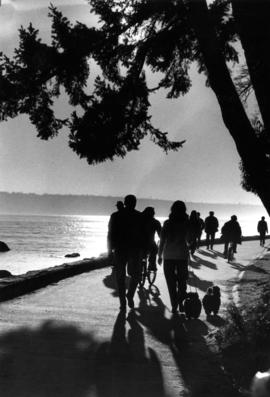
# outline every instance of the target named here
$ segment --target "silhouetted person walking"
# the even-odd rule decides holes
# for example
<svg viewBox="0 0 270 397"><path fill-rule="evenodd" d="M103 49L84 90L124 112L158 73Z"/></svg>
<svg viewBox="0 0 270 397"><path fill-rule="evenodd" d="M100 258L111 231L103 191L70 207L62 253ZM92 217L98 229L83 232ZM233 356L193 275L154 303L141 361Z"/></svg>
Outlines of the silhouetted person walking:
<svg viewBox="0 0 270 397"><path fill-rule="evenodd" d="M264 215L258 223L257 228L258 233L259 231L260 239L260 245L263 246L264 246L265 242L265 237L268 232L268 226L266 221Z"/></svg>
<svg viewBox="0 0 270 397"><path fill-rule="evenodd" d="M160 238L161 228L161 223L154 217L155 211L153 207L146 207L142 213L143 225L144 232L143 233L143 255L146 260L148 257L148 270L157 271L156 263L156 259L158 250L157 243L155 242L155 238L156 232Z"/></svg>
<svg viewBox="0 0 270 397"><path fill-rule="evenodd" d="M223 226L221 230L222 236L223 241L224 239L224 256L226 259L228 255L228 251L229 243L233 243L233 252L236 253L237 251L237 243L241 243L242 231L240 226L237 220L237 216L236 215L232 215L230 221L226 222Z"/></svg>
<svg viewBox="0 0 270 397"><path fill-rule="evenodd" d="M188 243L192 256L194 254L197 247L198 241L199 236L201 231L201 226L198 217L197 212L194 210L192 210L189 219L189 224Z"/></svg>
<svg viewBox="0 0 270 397"><path fill-rule="evenodd" d="M207 250L208 248L213 249L214 244L215 234L218 230L219 225L218 220L214 215L214 211L210 211L208 217L206 217L205 222L206 243Z"/></svg>
<svg viewBox="0 0 270 397"><path fill-rule="evenodd" d="M124 202L124 209L111 215L108 227L108 252L110 256L113 253L116 272L116 277L120 302L120 310L126 310L126 296L127 298L129 307L133 309L134 305L133 298L137 287L141 272L142 237L142 217L141 213L135 209L136 205L136 197L133 195L126 195ZM130 281L127 296L126 293L125 281L126 279L126 268L127 266L127 271L130 276Z"/></svg>
<svg viewBox="0 0 270 397"><path fill-rule="evenodd" d="M183 301L186 296L188 273L188 263L189 251L187 243L187 237L189 225L188 215L186 213L186 207L184 202L180 201L177 201L173 203L169 217L164 223L161 233L160 243L158 253L158 263L162 264L162 256L164 263L164 272L170 297L172 309L172 313L176 313L179 307L180 311L183 311Z"/></svg>
<svg viewBox="0 0 270 397"><path fill-rule="evenodd" d="M111 233L111 225L114 225L120 220L119 213L124 210L124 203L121 201L117 201L116 205L117 211L112 214L110 218L109 224L109 228L107 238L107 243L109 255L109 257L112 263L110 264L114 265L114 258L112 254L112 247L111 249L112 242L110 242L116 239L116 236L112 236Z"/></svg>
<svg viewBox="0 0 270 397"><path fill-rule="evenodd" d="M199 247L201 242L201 238L203 231L205 227L205 223L201 217L200 218L200 214L201 213L197 212L198 219L200 226L200 231L198 236L197 247L198 249Z"/></svg>

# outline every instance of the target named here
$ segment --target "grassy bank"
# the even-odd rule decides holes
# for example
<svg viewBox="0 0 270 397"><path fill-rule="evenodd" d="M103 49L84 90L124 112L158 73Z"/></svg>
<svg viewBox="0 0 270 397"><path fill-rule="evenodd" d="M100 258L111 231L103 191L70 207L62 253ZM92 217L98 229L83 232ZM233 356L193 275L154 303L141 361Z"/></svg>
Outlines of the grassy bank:
<svg viewBox="0 0 270 397"><path fill-rule="evenodd" d="M251 380L257 371L267 371L270 367L270 291L269 280L252 281L251 289L256 290L257 294L251 295L244 305L238 307L234 304L229 304L227 312L226 325L217 331L216 338L221 361L224 369L231 378L235 388L240 391L240 395L248 395L248 391L250 387Z"/></svg>

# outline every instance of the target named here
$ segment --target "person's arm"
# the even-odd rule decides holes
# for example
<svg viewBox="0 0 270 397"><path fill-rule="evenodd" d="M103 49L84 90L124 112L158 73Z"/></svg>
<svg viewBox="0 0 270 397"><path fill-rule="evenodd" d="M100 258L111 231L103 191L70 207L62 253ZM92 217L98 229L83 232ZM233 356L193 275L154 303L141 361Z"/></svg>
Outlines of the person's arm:
<svg viewBox="0 0 270 397"><path fill-rule="evenodd" d="M266 221L266 233L268 233L268 225Z"/></svg>

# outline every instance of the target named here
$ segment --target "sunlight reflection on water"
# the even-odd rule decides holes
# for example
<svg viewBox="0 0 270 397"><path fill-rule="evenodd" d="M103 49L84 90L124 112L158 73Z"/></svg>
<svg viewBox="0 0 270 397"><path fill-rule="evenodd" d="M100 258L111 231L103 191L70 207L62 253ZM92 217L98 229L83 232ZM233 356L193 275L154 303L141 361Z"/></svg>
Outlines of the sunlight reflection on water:
<svg viewBox="0 0 270 397"><path fill-rule="evenodd" d="M38 215L0 215L1 229L0 240L8 244L11 250L6 253L0 253L0 269L5 269L10 271L14 274L21 274L31 270L35 270L58 265L64 263L97 256L102 253L106 252L107 246L107 227L110 216L74 215L50 216ZM253 235L257 234L256 228L258 219L258 214L247 214L239 219L244 235ZM65 258L65 254L69 254L79 252L80 257L73 259ZM220 218L220 230L222 226L230 217L229 215L226 219ZM166 218L157 218L163 223ZM218 238L221 233L217 233Z"/></svg>

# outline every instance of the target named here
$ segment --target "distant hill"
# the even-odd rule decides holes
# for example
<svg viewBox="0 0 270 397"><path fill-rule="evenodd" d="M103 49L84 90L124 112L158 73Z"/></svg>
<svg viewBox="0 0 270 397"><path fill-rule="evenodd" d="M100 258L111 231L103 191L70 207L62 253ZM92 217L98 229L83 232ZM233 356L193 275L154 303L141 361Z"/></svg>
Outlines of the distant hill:
<svg viewBox="0 0 270 397"><path fill-rule="evenodd" d="M122 200L122 197L99 196L91 195L58 195L46 194L42 195L34 194L14 193L0 192L0 214L55 214L60 215L64 214L69 215L108 215L115 211L115 205L118 200ZM188 212L194 209L200 212L204 218L211 209L220 217L230 214L236 214L240 216L249 212L258 213L258 216L267 215L263 206L259 206L238 204L198 203L186 202ZM154 206L157 216L168 216L169 210L173 201L142 198L138 200L137 208L141 210L148 206Z"/></svg>

